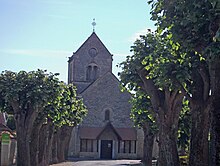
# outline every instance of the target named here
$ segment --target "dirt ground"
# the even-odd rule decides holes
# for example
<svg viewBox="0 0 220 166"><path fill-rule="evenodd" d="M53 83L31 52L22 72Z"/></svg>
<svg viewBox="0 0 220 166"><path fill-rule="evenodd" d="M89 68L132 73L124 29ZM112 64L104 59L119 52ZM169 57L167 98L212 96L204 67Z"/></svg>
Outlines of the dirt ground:
<svg viewBox="0 0 220 166"><path fill-rule="evenodd" d="M140 160L86 160L84 161L79 161L65 162L57 164L50 165L53 166L142 166L142 163L141 165Z"/></svg>
<svg viewBox="0 0 220 166"><path fill-rule="evenodd" d="M73 166L74 162L62 162L64 163L54 164L50 166Z"/></svg>

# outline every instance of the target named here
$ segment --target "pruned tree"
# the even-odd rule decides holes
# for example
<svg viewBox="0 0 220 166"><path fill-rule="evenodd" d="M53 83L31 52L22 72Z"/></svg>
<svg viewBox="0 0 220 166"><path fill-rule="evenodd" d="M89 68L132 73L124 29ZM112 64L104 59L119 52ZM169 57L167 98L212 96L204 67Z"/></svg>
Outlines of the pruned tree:
<svg viewBox="0 0 220 166"><path fill-rule="evenodd" d="M72 85L66 85L58 80L56 77L57 74L47 73L41 70L27 72L23 71L16 73L17 72L5 71L0 74L0 104L1 111L9 112L13 114L15 119L17 138L17 166L44 165L42 166L49 165L50 156L52 147L52 143L55 125L60 127L64 125L70 126L74 126L81 122L87 111L81 99L77 99L76 90ZM67 141L61 145L62 149L59 153L63 154L67 149ZM38 145L40 141L41 146Z"/></svg>
<svg viewBox="0 0 220 166"><path fill-rule="evenodd" d="M181 47L185 49L186 52L193 52L195 56L201 56L201 62L197 69L199 74L193 75L197 79L193 82L198 84L203 90L196 89L194 96L195 96L194 101L193 101L195 105L193 115L194 119L202 119L199 121L192 120L193 126L200 125L206 126L204 132L200 131L192 129L192 135L190 155L190 165L196 166L197 165L208 165L207 148L206 133L208 124L206 118L210 109L210 101L212 106L212 113L211 111L212 119L211 125L212 129L211 132L212 148L211 152L212 154L211 165L220 165L220 133L219 129L220 124L219 120L220 112L219 106L220 96L220 86L219 88L220 76L219 70L220 62L220 11L220 4L219 0L214 0L200 1L196 0L190 1L166 0L160 0L156 1L149 1L152 5L152 20L156 21L157 29L158 33L165 35L168 33L172 33L172 40L176 42L180 43ZM203 98L197 101L195 98L199 96L203 96ZM210 100L210 96L209 98L210 91L212 96ZM199 139L200 135L202 135L202 139ZM206 148L202 148L203 145Z"/></svg>
<svg viewBox="0 0 220 166"><path fill-rule="evenodd" d="M180 88L176 83L171 81L170 78L163 77L167 72L175 70L175 58L169 58L177 56L178 51L178 45L169 42L168 38L164 38L154 33L149 33L145 36L141 36L141 39L136 41L132 47L134 55L130 57L127 57L127 60L121 64L122 70L120 77L125 86L132 89L138 86L148 95L149 95L152 107L155 112L159 130L159 165L179 166L179 160L177 148L177 138L178 124L179 114L182 108L183 93L181 93Z"/></svg>
<svg viewBox="0 0 220 166"><path fill-rule="evenodd" d="M143 156L142 161L144 165L148 166L152 166L152 156L154 141L156 139L156 135L158 131L158 129L155 120L156 120L155 116L155 112L152 110L152 106L149 97L143 91L139 90L134 93L131 100L132 106L131 113L131 117L133 120L136 126L142 128L144 133L144 139Z"/></svg>
<svg viewBox="0 0 220 166"><path fill-rule="evenodd" d="M31 164L36 166L41 165L45 166L52 162L52 148L54 142L58 148L54 148L56 151L53 162L55 163L64 161L66 158L66 154L68 151L69 140L70 140L72 128L77 125L81 122L83 117L86 115L87 111L81 99L78 99L76 93L76 88L71 84L67 85L60 81L60 92L58 97L47 105L44 110L40 113L35 121L35 130L33 130L31 139L32 155L31 154L32 160Z"/></svg>
<svg viewBox="0 0 220 166"><path fill-rule="evenodd" d="M33 124L39 113L43 111L46 105L59 95L59 91L57 87L59 87L59 82L55 75L50 73L48 75L45 71L40 70L36 71L28 72L23 71L17 72L19 73L9 71L5 71L1 73L0 78L0 88L1 100L7 104L12 107L15 120L16 127L17 141L17 166L30 166L30 147L29 145L30 141L31 133L33 129Z"/></svg>

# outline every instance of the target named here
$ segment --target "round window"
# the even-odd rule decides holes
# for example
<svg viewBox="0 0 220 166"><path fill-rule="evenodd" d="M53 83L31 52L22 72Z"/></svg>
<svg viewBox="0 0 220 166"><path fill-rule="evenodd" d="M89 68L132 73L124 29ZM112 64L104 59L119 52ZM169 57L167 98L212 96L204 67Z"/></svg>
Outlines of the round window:
<svg viewBox="0 0 220 166"><path fill-rule="evenodd" d="M89 54L91 57L95 57L98 53L97 49L96 48L93 48L89 49Z"/></svg>

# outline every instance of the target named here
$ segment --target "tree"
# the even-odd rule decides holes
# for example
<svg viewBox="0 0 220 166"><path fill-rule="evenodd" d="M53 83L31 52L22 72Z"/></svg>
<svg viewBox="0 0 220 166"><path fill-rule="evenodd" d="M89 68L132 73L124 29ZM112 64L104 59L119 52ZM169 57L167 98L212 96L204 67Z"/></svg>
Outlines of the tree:
<svg viewBox="0 0 220 166"><path fill-rule="evenodd" d="M122 71L120 74L120 77L124 85L131 89L135 89L136 86L140 87L146 94L150 96L150 99L153 109L157 115L156 118L158 123L159 131L159 165L179 166L179 161L177 149L177 140L178 120L180 111L182 107L182 103L183 95L180 91L179 87L172 83L169 79L165 79L163 76L166 71L172 71L173 62L169 58L170 56L174 56L178 50L178 46L173 44L169 44L169 40L166 40L160 36L156 36L158 35L153 33L149 33L145 36L141 36L141 39L136 41L132 47L132 50L134 54L133 56L127 58L125 62L121 63ZM161 62L167 62L165 63L159 63Z"/></svg>
<svg viewBox="0 0 220 166"><path fill-rule="evenodd" d="M33 130L31 140L31 148L32 152L31 156L32 160L31 165L48 165L51 159L52 149L52 145L53 139L57 139L54 136L54 132L60 133L57 138L60 143L57 147L58 147L56 154L57 154L56 158L58 158L57 162L61 162L65 160L65 154L68 149L69 142L72 128L81 122L83 117L85 116L87 111L81 99L78 99L76 95L76 88L72 85L67 85L60 81L59 87L60 85L60 92L58 97L47 105L44 110L40 113L35 121L34 126L35 130ZM39 141L41 143L39 146Z"/></svg>
<svg viewBox="0 0 220 166"><path fill-rule="evenodd" d="M143 129L144 133L144 142L143 155L142 162L147 166L151 166L152 164L152 154L154 141L157 131L158 131L155 120L155 112L153 112L149 97L143 92L140 90L138 91L136 91L131 100L132 106L131 113L131 117L137 127L141 127Z"/></svg>
<svg viewBox="0 0 220 166"><path fill-rule="evenodd" d="M183 103L183 107L180 114L179 122L178 139L178 146L180 150L180 155L185 155L189 153L189 147L190 137L191 121L191 117L190 113L189 102L188 100L184 99Z"/></svg>
<svg viewBox="0 0 220 166"><path fill-rule="evenodd" d="M47 104L57 98L59 94L59 81L56 77L57 74L47 73L41 70L36 70L38 71L33 71L29 72L21 71L17 73L16 72L6 71L2 72L0 76L0 89L1 103L1 107L4 107L6 103L13 108L13 112L15 120L16 127L17 141L17 166L30 166L30 149L29 142L30 144L31 133L33 129L33 124L39 113L42 112Z"/></svg>
<svg viewBox="0 0 220 166"><path fill-rule="evenodd" d="M83 117L87 114L87 110L84 104L83 103L82 99L78 98L77 97L75 86L74 88L72 84L66 86L66 88L63 94L62 93L63 99L60 110L60 112L65 113L61 116L63 120L63 125L57 130L60 130L58 137L59 141L60 139L60 144L57 146L61 149L57 151L58 158L58 162L62 162L66 160L64 159L67 159L67 154L72 131L73 127L77 126L80 122L81 123Z"/></svg>
<svg viewBox="0 0 220 166"><path fill-rule="evenodd" d="M208 89L208 94L211 89L212 95L211 99L212 109L212 128L211 133L213 148L211 151L213 153L211 161L213 161L212 165L220 165L220 130L219 132L220 124L219 120L220 112L219 106L220 96L220 85L219 87L220 77L219 70L220 62L219 58L220 52L220 11L220 2L217 0L213 0L201 1L195 0L191 1L165 0L159 0L157 1L149 1L149 3L152 3L152 10L151 12L153 20L157 21L156 24L158 27L158 32L163 34L168 33L172 33L172 40L179 43L188 52L196 52L196 55L203 57L208 66L210 78L210 81L204 81L204 86L211 85L211 88ZM200 148L205 141L196 141L200 139L195 139L191 141L192 145L191 153L190 158L190 165L206 165L208 164L206 155L204 151L208 150ZM209 110L210 105L206 100L205 104L201 105L197 104L197 109L205 109L206 106ZM195 117L205 117L205 113L199 116L200 112L194 111ZM201 129L200 131L192 131L192 133L200 133ZM192 135L192 139L193 138L199 137ZM203 79L206 77L200 77ZM204 76L204 74L200 76ZM203 133L199 135L203 135Z"/></svg>

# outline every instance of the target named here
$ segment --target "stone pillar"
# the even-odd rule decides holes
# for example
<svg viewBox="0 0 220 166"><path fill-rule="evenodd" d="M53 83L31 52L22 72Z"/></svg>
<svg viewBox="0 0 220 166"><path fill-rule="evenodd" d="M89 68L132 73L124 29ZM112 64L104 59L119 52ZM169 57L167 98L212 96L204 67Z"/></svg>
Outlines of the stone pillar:
<svg viewBox="0 0 220 166"><path fill-rule="evenodd" d="M144 139L144 134L143 129L137 129L137 141L136 146L137 154L137 158L141 159L143 157L143 153Z"/></svg>
<svg viewBox="0 0 220 166"><path fill-rule="evenodd" d="M14 164L14 160L16 157L16 151L17 143L15 139L11 139L10 146L9 162L9 165L13 165Z"/></svg>
<svg viewBox="0 0 220 166"><path fill-rule="evenodd" d="M68 157L73 157L75 153L75 127L74 127L71 133L71 137L68 150Z"/></svg>
<svg viewBox="0 0 220 166"><path fill-rule="evenodd" d="M6 132L2 132L2 136L1 151L1 166L9 166L9 162L10 146L10 134Z"/></svg>
<svg viewBox="0 0 220 166"><path fill-rule="evenodd" d="M159 156L159 146L157 140L157 136L158 138L157 134L156 137L154 139L153 149L152 153L152 157L157 159Z"/></svg>
<svg viewBox="0 0 220 166"><path fill-rule="evenodd" d="M79 137L79 133L78 135L79 130L77 125L76 127L73 128L70 141L69 145L68 156L71 157L79 157L79 153L80 147L79 142L80 144Z"/></svg>

